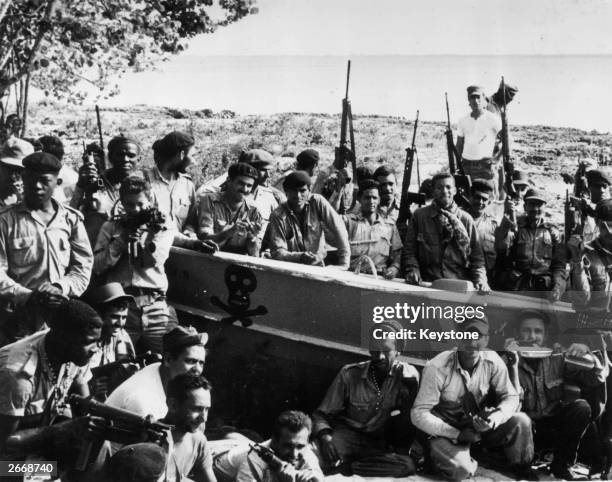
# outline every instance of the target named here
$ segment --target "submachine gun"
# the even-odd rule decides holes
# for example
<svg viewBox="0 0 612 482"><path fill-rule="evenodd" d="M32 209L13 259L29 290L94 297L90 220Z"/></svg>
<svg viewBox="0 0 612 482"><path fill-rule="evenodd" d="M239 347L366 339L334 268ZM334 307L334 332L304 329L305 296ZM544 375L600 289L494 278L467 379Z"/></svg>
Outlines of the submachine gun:
<svg viewBox="0 0 612 482"><path fill-rule="evenodd" d="M470 176L465 174L461 157L459 156L455 145L450 121L450 117L447 92L445 98L447 117L447 127L445 133L446 138L449 167L450 173L453 175L457 192L455 196L455 201L460 208L469 211L471 208L470 198L471 180Z"/></svg>
<svg viewBox="0 0 612 482"><path fill-rule="evenodd" d="M350 101L348 97L350 76L351 61L349 59L347 67L347 73L345 99L343 97L342 104L341 129L339 146L335 148L334 166L336 170L341 170L345 168L350 164L352 168L352 175L355 176L356 170L356 160L352 110ZM350 141L350 147L346 145ZM347 179L348 183L352 179Z"/></svg>
<svg viewBox="0 0 612 482"><path fill-rule="evenodd" d="M286 462L282 460L270 449L258 443L253 443L255 444L250 444L250 448L249 452L255 452L268 466L273 472L280 472L283 466Z"/></svg>
<svg viewBox="0 0 612 482"><path fill-rule="evenodd" d="M415 144L419 118L419 111L417 110L413 131L411 146L406 149L406 158L404 166L400 204L397 222L398 229L402 235L405 230L405 226L411 215L410 210L411 203L421 206L425 204L425 194L421 193L413 193L409 191L411 182L411 178L416 152L416 146Z"/></svg>
<svg viewBox="0 0 612 482"><path fill-rule="evenodd" d="M156 421L150 416L143 417L132 412L110 406L92 399L73 394L68 397L68 401L74 412L84 415L96 416L104 419L108 425L101 440L86 439L82 441L81 449L77 459L75 469L81 471L86 470L88 466L97 456L104 440L126 444L142 442L143 438L147 441L161 444L165 443L167 431L173 428L172 426Z"/></svg>

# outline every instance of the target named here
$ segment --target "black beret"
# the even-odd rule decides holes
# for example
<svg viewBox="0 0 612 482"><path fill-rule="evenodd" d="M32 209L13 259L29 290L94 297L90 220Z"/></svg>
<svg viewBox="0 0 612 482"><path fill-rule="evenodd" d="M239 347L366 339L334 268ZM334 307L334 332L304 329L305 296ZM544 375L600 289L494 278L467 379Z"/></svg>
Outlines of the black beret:
<svg viewBox="0 0 612 482"><path fill-rule="evenodd" d="M154 142L153 149L156 153L165 156L172 156L185 149L194 145L194 140L192 136L182 131L173 131L162 138Z"/></svg>
<svg viewBox="0 0 612 482"><path fill-rule="evenodd" d="M115 453L109 461L109 470L112 480L119 482L127 481L134 482L156 482L162 475L166 468L167 454L165 450L157 444L151 443L138 443L125 446Z"/></svg>
<svg viewBox="0 0 612 482"><path fill-rule="evenodd" d="M57 174L61 169L62 165L59 159L52 154L44 152L35 152L25 157L22 162L25 169L28 170L40 173L52 173Z"/></svg>
<svg viewBox="0 0 612 482"><path fill-rule="evenodd" d="M252 166L248 164L243 162L239 162L231 165L228 170L228 176L231 180L239 176L243 176L250 177L256 180L260 177L256 169Z"/></svg>
<svg viewBox="0 0 612 482"><path fill-rule="evenodd" d="M299 171L294 171L287 175L283 183L283 188L286 190L299 188L305 185L310 187L312 182L310 177L307 172L298 170Z"/></svg>
<svg viewBox="0 0 612 482"><path fill-rule="evenodd" d="M163 352L170 352L179 349L185 348L190 346L199 345L205 346L208 340L208 335L205 333L198 333L196 329L191 326L185 327L179 326L164 334L162 340L162 344Z"/></svg>
<svg viewBox="0 0 612 482"><path fill-rule="evenodd" d="M272 155L268 152L262 149L253 149L240 154L239 162L249 164L255 167L267 166L274 163L274 159Z"/></svg>
<svg viewBox="0 0 612 482"><path fill-rule="evenodd" d="M586 173L587 180L589 184L600 184L605 183L609 185L612 185L611 179L606 172L599 170L591 170Z"/></svg>
<svg viewBox="0 0 612 482"><path fill-rule="evenodd" d="M492 193L494 190L492 183L487 180L483 179L476 179L472 182L471 191L473 193L478 191L479 192Z"/></svg>
<svg viewBox="0 0 612 482"><path fill-rule="evenodd" d="M138 142L132 138L126 136L122 134L114 137L108 142L107 149L109 153L113 152L120 147L126 144L132 144L136 145L140 150L140 146Z"/></svg>
<svg viewBox="0 0 612 482"><path fill-rule="evenodd" d="M364 179L359 183L358 188L358 195L361 195L364 191L372 189L378 189L380 184L376 181L372 179Z"/></svg>
<svg viewBox="0 0 612 482"><path fill-rule="evenodd" d="M299 153L296 158L298 166L305 167L312 167L318 164L320 160L320 157L318 151L311 149L306 149Z"/></svg>

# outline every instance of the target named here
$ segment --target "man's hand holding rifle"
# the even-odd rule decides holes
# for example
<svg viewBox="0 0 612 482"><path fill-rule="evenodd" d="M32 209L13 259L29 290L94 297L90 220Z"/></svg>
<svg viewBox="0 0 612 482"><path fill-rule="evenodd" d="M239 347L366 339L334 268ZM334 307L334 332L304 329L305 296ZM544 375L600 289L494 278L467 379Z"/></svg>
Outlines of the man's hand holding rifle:
<svg viewBox="0 0 612 482"><path fill-rule="evenodd" d="M465 174L461 157L458 153L455 145L450 120L450 116L447 93L445 93L445 98L447 117L447 128L445 133L447 144L447 150L450 173L454 176L457 192L455 196L455 201L459 207L469 212L471 209L470 197L471 177Z"/></svg>

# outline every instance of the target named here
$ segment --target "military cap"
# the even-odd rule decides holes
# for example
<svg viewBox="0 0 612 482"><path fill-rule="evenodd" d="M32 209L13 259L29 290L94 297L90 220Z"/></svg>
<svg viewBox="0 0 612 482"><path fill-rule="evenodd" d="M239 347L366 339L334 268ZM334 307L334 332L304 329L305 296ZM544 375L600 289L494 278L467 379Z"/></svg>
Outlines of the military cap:
<svg viewBox="0 0 612 482"><path fill-rule="evenodd" d="M480 192L491 193L495 190L491 182L485 179L476 179L472 182L471 191L473 193L477 191Z"/></svg>
<svg viewBox="0 0 612 482"><path fill-rule="evenodd" d="M320 161L320 157L318 151L311 149L305 149L297 155L296 159L298 167L311 168L317 165Z"/></svg>
<svg viewBox="0 0 612 482"><path fill-rule="evenodd" d="M7 139L0 150L0 163L16 167L23 168L22 160L27 156L35 152L32 144L22 139L13 136Z"/></svg>
<svg viewBox="0 0 612 482"><path fill-rule="evenodd" d="M604 184L612 185L612 181L608 174L603 171L594 169L586 172L587 181L590 185L601 184L606 183Z"/></svg>
<svg viewBox="0 0 612 482"><path fill-rule="evenodd" d="M373 172L369 167L365 166L359 166L358 168L357 166L355 173L355 177L358 182L360 182L367 179L373 179Z"/></svg>
<svg viewBox="0 0 612 482"><path fill-rule="evenodd" d="M474 95L484 95L484 89L480 86L472 85L467 88L467 93L469 98L470 97Z"/></svg>
<svg viewBox="0 0 612 482"><path fill-rule="evenodd" d="M528 177L526 172L519 170L514 170L513 174L512 175L512 183L517 186L526 185L524 186L529 185Z"/></svg>
<svg viewBox="0 0 612 482"><path fill-rule="evenodd" d="M167 156L172 156L185 149L194 145L194 140L192 136L182 131L172 131L161 139L154 142L153 149L156 153Z"/></svg>
<svg viewBox="0 0 612 482"><path fill-rule="evenodd" d="M380 184L376 181L372 179L364 179L359 183L358 188L358 195L361 195L364 191L372 189L378 189Z"/></svg>
<svg viewBox="0 0 612 482"><path fill-rule="evenodd" d="M157 444L151 443L136 443L138 444L127 445L123 447L113 455L109 461L109 470L112 480L119 482L156 482L163 474L166 468L167 454L165 450Z"/></svg>
<svg viewBox="0 0 612 482"><path fill-rule="evenodd" d="M61 162L53 154L42 152L35 152L23 158L23 167L28 170L40 173L49 173L58 174L62 166Z"/></svg>
<svg viewBox="0 0 612 482"><path fill-rule="evenodd" d="M283 188L286 190L299 188L306 185L310 188L312 181L310 177L306 171L299 171L294 171L287 175L283 183Z"/></svg>
<svg viewBox="0 0 612 482"><path fill-rule="evenodd" d="M595 211L595 219L602 221L612 221L612 202L611 198L597 203Z"/></svg>
<svg viewBox="0 0 612 482"><path fill-rule="evenodd" d="M546 200L542 191L538 189L534 188L529 188L526 193L523 200L528 201L533 200L543 202L541 203L546 203Z"/></svg>
<svg viewBox="0 0 612 482"><path fill-rule="evenodd" d="M483 335L487 335L489 332L489 324L488 319L484 313L482 319L475 316L467 319L463 323L463 330L466 331L469 329L476 329Z"/></svg>
<svg viewBox="0 0 612 482"><path fill-rule="evenodd" d="M107 149L109 153L113 152L120 147L127 144L134 144L140 148L140 144L134 139L121 134L121 135L113 137L107 144Z"/></svg>
<svg viewBox="0 0 612 482"><path fill-rule="evenodd" d="M102 285L92 291L88 296L88 301L94 305L101 305L103 304L121 300L130 301L134 301L133 296L126 294L121 284L117 282L113 282Z"/></svg>
<svg viewBox="0 0 612 482"><path fill-rule="evenodd" d="M249 164L256 168L270 165L274 163L274 159L272 155L268 152L262 149L254 149L241 153L240 157L239 162Z"/></svg>
<svg viewBox="0 0 612 482"><path fill-rule="evenodd" d="M190 346L199 345L205 346L208 340L208 336L207 333L198 333L194 327L190 326L187 327L179 326L164 334L162 340L162 344L163 352L170 352L179 349L185 348Z"/></svg>
<svg viewBox="0 0 612 482"><path fill-rule="evenodd" d="M243 162L239 162L234 164L230 165L228 172L228 177L231 179L241 176L250 177L256 180L259 178L259 174L255 168L249 164Z"/></svg>

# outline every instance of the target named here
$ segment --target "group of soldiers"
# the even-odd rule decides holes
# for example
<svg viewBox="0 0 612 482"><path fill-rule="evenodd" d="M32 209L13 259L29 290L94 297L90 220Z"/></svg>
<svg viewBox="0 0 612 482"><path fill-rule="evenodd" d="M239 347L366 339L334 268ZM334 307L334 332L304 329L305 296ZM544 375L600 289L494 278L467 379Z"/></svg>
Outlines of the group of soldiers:
<svg viewBox="0 0 612 482"><path fill-rule="evenodd" d="M401 476L415 473L419 460L413 441L422 448L424 469L458 480L475 474L479 452L500 447L518 479L538 479L530 467L535 454L550 447L554 454L550 468L555 477L571 480L581 441L601 455L590 461L592 470L606 471L603 454L612 435L607 413L610 270L612 263L612 205L609 175L597 168L586 172L591 197L582 199L584 232L566 239L545 218L546 197L521 171L513 172L514 196L505 198L503 215L497 219L490 205L500 196L499 165L494 152L500 125L495 95L487 102L481 87L468 87L471 114L459 122L458 152L472 181L469 192L458 193L453 173L438 173L420 186L427 203L410 211L406 224L398 224L401 201L393 166L322 171L319 153L310 147L297 154L294 169L275 180L275 158L262 148L246 151L228 169L223 184L196 187L185 169L193 162L195 139L185 132L173 131L153 143L154 166L140 167L141 144L127 135L115 136L107 145L108 170L100 171L90 157L104 156L102 149L88 149L70 201L58 201L63 150L60 139L47 135L35 144L11 135L0 149L0 345L0 380L5 388L0 395L0 453L3 459L59 460L65 480L279 480L316 481L333 472L378 476ZM417 285L443 279L463 280L483 294L497 288L573 303L579 315L576 338L545 358L532 357L523 348L553 346L554 322L544 312L522 311L508 334L503 357L487 348L491 329L487 318L466 320L461 329L476 334L427 362L422 374L398 357L411 348L392 336L371 345L371 360L343 367L312 417L296 410L280 413L267 442L232 432L217 440L206 440L204 429L214 392L204 376L207 335L179 325L175 309L166 302L168 279L164 267L173 246L214 254L217 250L302 264L355 270ZM140 429L128 436L110 435L109 420L78 403L81 396L104 402L106 406L139 416ZM89 439L103 441L76 466L74 458ZM586 329L599 335L601 347L579 339ZM401 324L391 321L376 327L390 333L401 333ZM163 431L162 443L151 442Z"/></svg>

